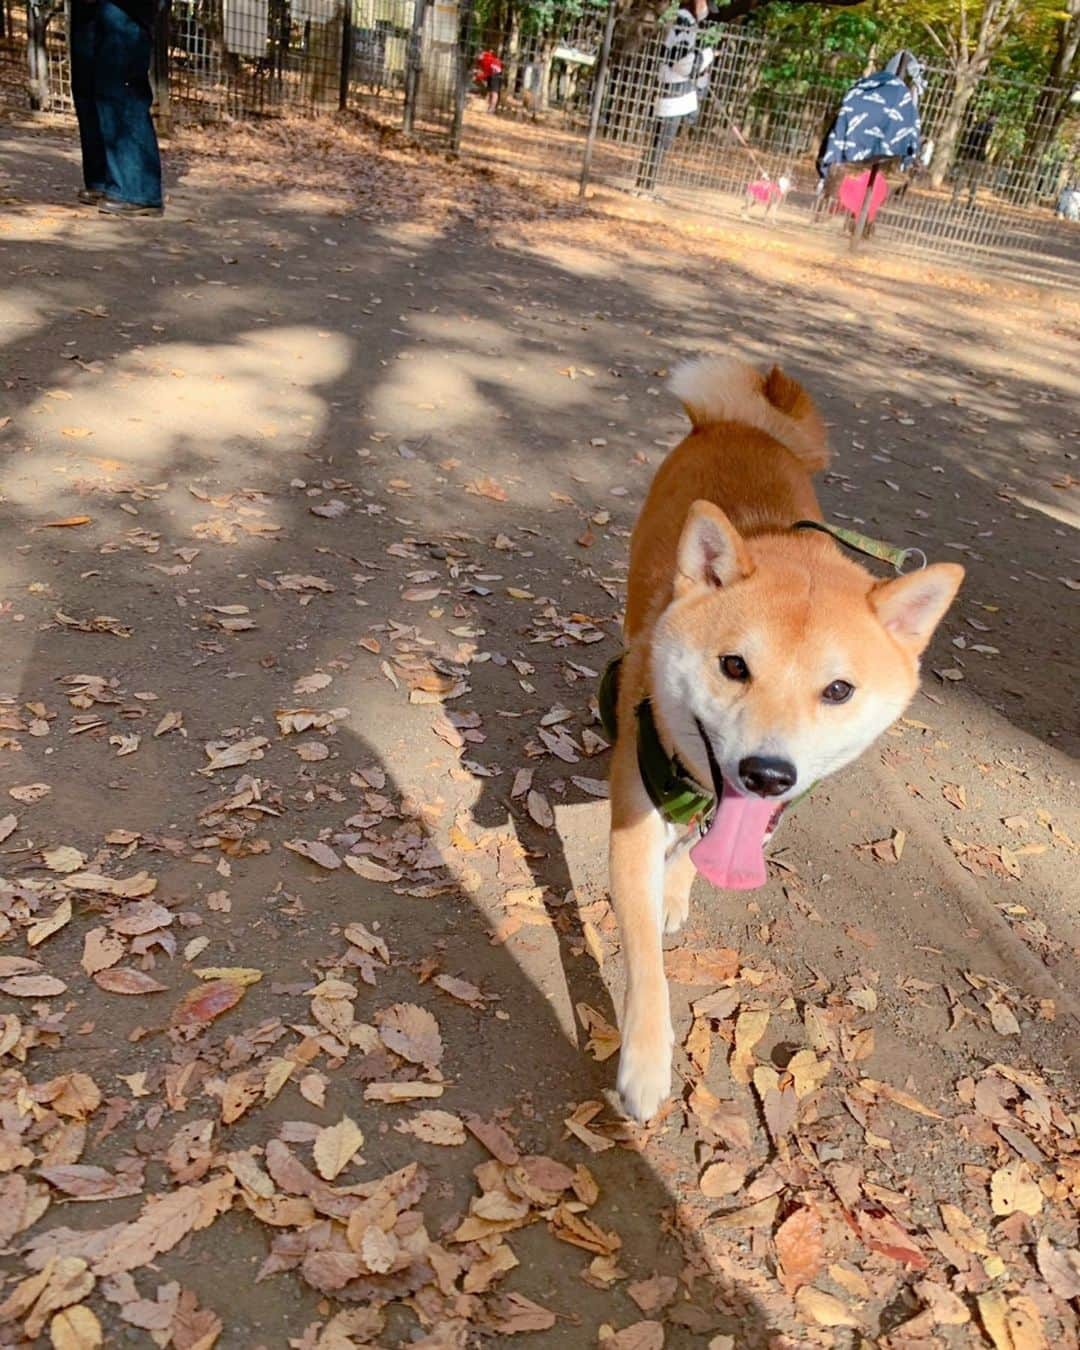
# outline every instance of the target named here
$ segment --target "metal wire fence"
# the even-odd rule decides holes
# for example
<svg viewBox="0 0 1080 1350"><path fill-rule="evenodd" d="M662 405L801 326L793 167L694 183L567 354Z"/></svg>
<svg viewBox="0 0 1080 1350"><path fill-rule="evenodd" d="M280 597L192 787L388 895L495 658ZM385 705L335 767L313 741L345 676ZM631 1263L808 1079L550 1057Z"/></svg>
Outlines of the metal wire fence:
<svg viewBox="0 0 1080 1350"><path fill-rule="evenodd" d="M530 34L500 45L506 71L499 117L465 115L476 47L468 0L175 0L160 19L154 74L160 114L207 119L377 106L415 132L476 153L608 185L720 216L746 216L822 231L852 229L862 188L830 179L822 190L815 163L845 91L867 70L862 53L822 53L740 26L713 26L701 40L713 54L695 117L664 122L657 117L664 31L621 28L599 0L561 31ZM1031 85L993 72L982 79L961 108L951 71L929 64L919 106L923 139L946 149L908 172L886 167L883 196L866 222L872 244L961 257L980 263L1014 260L1071 284L1080 284L1080 226L1055 218L1061 189L1080 183L1080 106L1064 87ZM20 63L32 105L60 111L71 107L65 0L0 0L4 19L0 42L4 92L20 86L12 71ZM509 136L508 117L523 124Z"/></svg>
<svg viewBox="0 0 1080 1350"><path fill-rule="evenodd" d="M702 211L851 231L870 171L856 167L852 190L836 191L841 174L822 191L816 165L819 153L846 89L868 70L861 55L790 50L779 40L736 26L714 26L702 41L714 54L694 118L661 119L656 116L664 57L661 31L643 37L614 31L611 56L597 89L603 31L596 16L579 23L548 55L551 68L543 80L548 124L562 134L557 162L567 164L567 139L586 139L591 113L596 126L587 179ZM1069 87L1029 84L992 73L982 79L964 108L958 108L953 77L948 69L929 65L919 106L924 148L952 142L944 160L919 163L909 172L888 166L884 201L873 208L867 234L881 243L989 263L1008 256L1077 284L1080 232L1073 223L1058 221L1056 207L1062 190L1080 181L1080 110ZM544 155L543 141L533 142L540 157ZM517 108L528 110L519 89Z"/></svg>

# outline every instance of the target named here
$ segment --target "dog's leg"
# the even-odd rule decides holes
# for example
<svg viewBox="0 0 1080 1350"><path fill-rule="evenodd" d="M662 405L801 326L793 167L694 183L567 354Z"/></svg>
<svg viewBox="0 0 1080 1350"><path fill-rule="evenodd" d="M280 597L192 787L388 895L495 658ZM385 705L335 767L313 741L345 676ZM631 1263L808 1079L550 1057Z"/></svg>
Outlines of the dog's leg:
<svg viewBox="0 0 1080 1350"><path fill-rule="evenodd" d="M619 928L626 969L626 991L621 1030L622 1041L617 1084L627 1113L642 1123L654 1115L670 1093L673 1036L667 980L664 972L661 933L664 881L665 824L649 799L640 778L632 741L616 747L611 783L612 825L610 852L611 893Z"/></svg>
<svg viewBox="0 0 1080 1350"><path fill-rule="evenodd" d="M663 911L664 933L673 935L682 928L688 918L690 894L696 870L688 852L699 837L694 828L668 850L665 869Z"/></svg>

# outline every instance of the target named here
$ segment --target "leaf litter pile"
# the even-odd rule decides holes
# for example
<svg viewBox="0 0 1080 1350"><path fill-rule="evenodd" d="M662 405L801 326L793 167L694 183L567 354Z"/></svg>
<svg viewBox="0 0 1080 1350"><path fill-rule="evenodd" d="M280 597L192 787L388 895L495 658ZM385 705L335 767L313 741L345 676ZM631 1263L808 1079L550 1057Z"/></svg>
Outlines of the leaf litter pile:
<svg viewBox="0 0 1080 1350"><path fill-rule="evenodd" d="M555 472L539 499L484 445L428 442L376 420L338 460L307 445L256 488L178 470L149 483L84 456L76 490L88 506L28 526L22 559L42 566L57 538L78 540L48 582L31 582L17 621L35 629L34 687L18 674L0 712L6 810L0 826L0 1248L5 1258L0 1343L80 1350L125 1341L189 1350L216 1345L460 1347L511 1342L649 1350L667 1346L1077 1348L1080 1117L1070 1081L1027 1048L1058 1016L1053 1001L972 966L951 983L883 972L886 941L854 920L835 938L845 955L824 974L791 936L823 925L816 888L782 851L770 893L784 896L777 920L752 903L725 938L695 930L666 956L682 1026L673 1100L646 1130L622 1121L609 1094L619 1042L605 980L618 998L618 937L600 873L569 890L558 865L565 810L587 812L594 852L602 849L607 751L591 696L617 631L626 538L650 456L639 450L610 471L634 491ZM942 813L942 846L989 894L1004 922L1052 966L1065 946L1012 890L1047 849L1076 851L1057 816L1029 800L996 831L932 725L909 717L881 753L882 768ZM621 409L632 376L647 407L658 372L642 367L599 371L551 346L550 380L589 386ZM580 1049L573 1046L524 973L542 952L568 963ZM884 889L912 858L905 827L847 845L848 865ZM897 1027L932 1006L950 1046L937 1079L898 1051ZM537 565L545 534L581 589L571 600ZM116 561L153 581L155 613L115 569ZM967 763L973 784L1013 774L1001 761ZM384 146L368 201L401 167ZM447 210L461 198L454 168L441 185ZM265 1314L232 1324L248 1293ZM107 438L101 423L70 439Z"/></svg>

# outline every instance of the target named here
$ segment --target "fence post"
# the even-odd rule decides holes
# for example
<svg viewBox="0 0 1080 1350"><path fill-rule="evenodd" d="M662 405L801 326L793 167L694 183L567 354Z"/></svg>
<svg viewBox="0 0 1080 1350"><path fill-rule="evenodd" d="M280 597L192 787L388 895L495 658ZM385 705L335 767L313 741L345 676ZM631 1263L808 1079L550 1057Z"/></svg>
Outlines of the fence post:
<svg viewBox="0 0 1080 1350"><path fill-rule="evenodd" d="M348 107L351 77L351 69L353 53L353 0L343 0L344 8L342 30L342 49L338 107L340 111L346 111Z"/></svg>
<svg viewBox="0 0 1080 1350"><path fill-rule="evenodd" d="M43 15L37 0L27 0L27 49L29 102L31 110L40 111L46 107L49 95L49 78L46 42L47 19Z"/></svg>
<svg viewBox="0 0 1080 1350"><path fill-rule="evenodd" d="M870 169L868 182L862 199L857 217L853 221L850 249L853 253L857 250L863 238L872 203L874 187L881 173L880 163L873 163Z"/></svg>
<svg viewBox="0 0 1080 1350"><path fill-rule="evenodd" d="M150 75L154 98L154 116L157 127L164 135L172 132L172 116L170 82L170 63L169 59L171 7L167 2L158 8L154 28Z"/></svg>
<svg viewBox="0 0 1080 1350"><path fill-rule="evenodd" d="M472 45L472 24L474 0L462 0L457 51L459 65L450 142L452 151L457 152L460 148L467 93L472 71L471 51Z"/></svg>
<svg viewBox="0 0 1080 1350"><path fill-rule="evenodd" d="M414 0L414 9L406 56L405 97L403 117L403 130L408 134L412 134L415 121L415 114L420 85L422 46L422 36L426 5L425 0Z"/></svg>
<svg viewBox="0 0 1080 1350"><path fill-rule="evenodd" d="M616 16L616 0L610 0L602 45L596 68L588 131L584 152L579 185L579 196L584 198L589 180L595 143L605 90L608 65Z"/></svg>

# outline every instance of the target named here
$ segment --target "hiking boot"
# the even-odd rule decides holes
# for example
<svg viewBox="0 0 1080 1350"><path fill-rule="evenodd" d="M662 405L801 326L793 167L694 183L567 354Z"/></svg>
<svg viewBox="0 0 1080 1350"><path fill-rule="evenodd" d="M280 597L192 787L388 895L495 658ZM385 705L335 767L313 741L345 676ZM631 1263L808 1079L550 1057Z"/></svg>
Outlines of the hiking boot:
<svg viewBox="0 0 1080 1350"><path fill-rule="evenodd" d="M99 211L104 214L115 216L141 216L162 217L164 210L163 206L128 202L105 198L99 203Z"/></svg>
<svg viewBox="0 0 1080 1350"><path fill-rule="evenodd" d="M79 203L86 205L98 205L105 200L105 195L104 191L95 189L83 188L77 192L77 199Z"/></svg>

